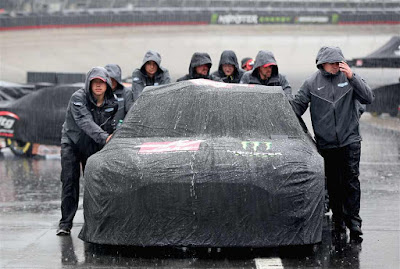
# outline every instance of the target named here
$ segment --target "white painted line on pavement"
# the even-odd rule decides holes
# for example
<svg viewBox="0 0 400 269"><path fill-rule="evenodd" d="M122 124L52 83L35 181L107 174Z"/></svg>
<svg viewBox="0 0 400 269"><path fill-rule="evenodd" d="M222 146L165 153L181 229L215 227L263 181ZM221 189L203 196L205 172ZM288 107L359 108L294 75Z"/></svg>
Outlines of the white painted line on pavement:
<svg viewBox="0 0 400 269"><path fill-rule="evenodd" d="M283 261L279 258L265 258L261 259L254 259L256 266L257 269L284 269L282 262Z"/></svg>

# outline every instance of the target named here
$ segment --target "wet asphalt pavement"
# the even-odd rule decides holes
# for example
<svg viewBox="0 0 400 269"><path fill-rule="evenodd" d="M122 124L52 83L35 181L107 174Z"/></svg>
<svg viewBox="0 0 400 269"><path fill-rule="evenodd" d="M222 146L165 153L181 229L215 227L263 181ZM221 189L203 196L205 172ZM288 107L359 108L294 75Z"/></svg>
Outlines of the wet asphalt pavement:
<svg viewBox="0 0 400 269"><path fill-rule="evenodd" d="M362 191L361 206L361 216L363 220L364 241L360 244L349 242L348 238L336 238L332 236L330 216L324 216L323 242L312 249L303 247L259 249L240 248L236 249L201 248L193 249L170 248L110 247L84 243L77 236L83 224L82 198L70 237L57 237L55 233L60 215L59 209L60 183L59 179L60 169L60 158L56 155L45 159L17 158L8 149L4 149L0 162L0 268L222 268L373 268L398 269L400 262L399 254L400 228L400 128L393 128L400 119L387 117L373 117L367 112L361 120L361 130L363 135L360 179Z"/></svg>

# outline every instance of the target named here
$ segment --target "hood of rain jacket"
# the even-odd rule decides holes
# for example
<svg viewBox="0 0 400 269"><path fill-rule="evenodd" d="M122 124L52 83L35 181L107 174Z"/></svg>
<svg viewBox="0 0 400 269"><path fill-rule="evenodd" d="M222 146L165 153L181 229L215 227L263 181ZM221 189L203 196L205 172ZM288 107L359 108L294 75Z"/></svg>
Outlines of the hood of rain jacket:
<svg viewBox="0 0 400 269"><path fill-rule="evenodd" d="M230 50L227 50L223 51L220 58L218 70L212 73L213 79L216 80L220 80L227 83L239 83L244 71L240 69L238 62L237 57L234 51ZM235 69L233 74L232 75L232 76L227 77L225 74L223 70L223 66L224 64L228 64L233 65Z"/></svg>

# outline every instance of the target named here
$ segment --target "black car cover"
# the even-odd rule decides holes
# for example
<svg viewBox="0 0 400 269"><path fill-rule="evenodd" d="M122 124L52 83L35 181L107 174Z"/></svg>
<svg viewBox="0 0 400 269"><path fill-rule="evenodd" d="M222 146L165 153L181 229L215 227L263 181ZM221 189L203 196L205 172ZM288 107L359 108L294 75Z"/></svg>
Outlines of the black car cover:
<svg viewBox="0 0 400 269"><path fill-rule="evenodd" d="M230 84L197 79L156 87L147 87L128 113L122 126L103 149L89 158L85 170L84 213L84 225L79 236L83 241L100 244L146 246L177 246L258 247L311 244L321 242L324 189L323 162L310 138L304 133L281 88L256 85Z"/></svg>
<svg viewBox="0 0 400 269"><path fill-rule="evenodd" d="M381 47L372 53L364 57L356 58L347 62L351 66L367 68L400 68L400 36L394 36L386 43Z"/></svg>
<svg viewBox="0 0 400 269"><path fill-rule="evenodd" d="M64 121L68 102L73 92L83 86L80 82L76 84L70 84L46 87L32 92L12 101L0 103L0 137L3 137L24 142L28 142L49 145L60 145L61 139L61 128Z"/></svg>

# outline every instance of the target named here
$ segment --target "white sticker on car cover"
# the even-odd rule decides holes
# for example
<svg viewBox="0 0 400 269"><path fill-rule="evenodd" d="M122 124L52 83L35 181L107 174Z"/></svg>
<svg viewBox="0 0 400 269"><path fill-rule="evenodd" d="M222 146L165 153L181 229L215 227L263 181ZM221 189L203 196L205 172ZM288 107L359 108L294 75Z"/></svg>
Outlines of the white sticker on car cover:
<svg viewBox="0 0 400 269"><path fill-rule="evenodd" d="M235 84L233 85L229 83L219 82L206 79L193 79L191 80L190 80L193 84L203 86L209 86L217 88L231 88L239 86L240 87L254 87L254 85L244 84Z"/></svg>
<svg viewBox="0 0 400 269"><path fill-rule="evenodd" d="M144 154L159 153L167 152L190 151L198 151L201 143L202 142L206 140L178 140L180 141L160 142L147 142L135 147L140 148L138 154Z"/></svg>

